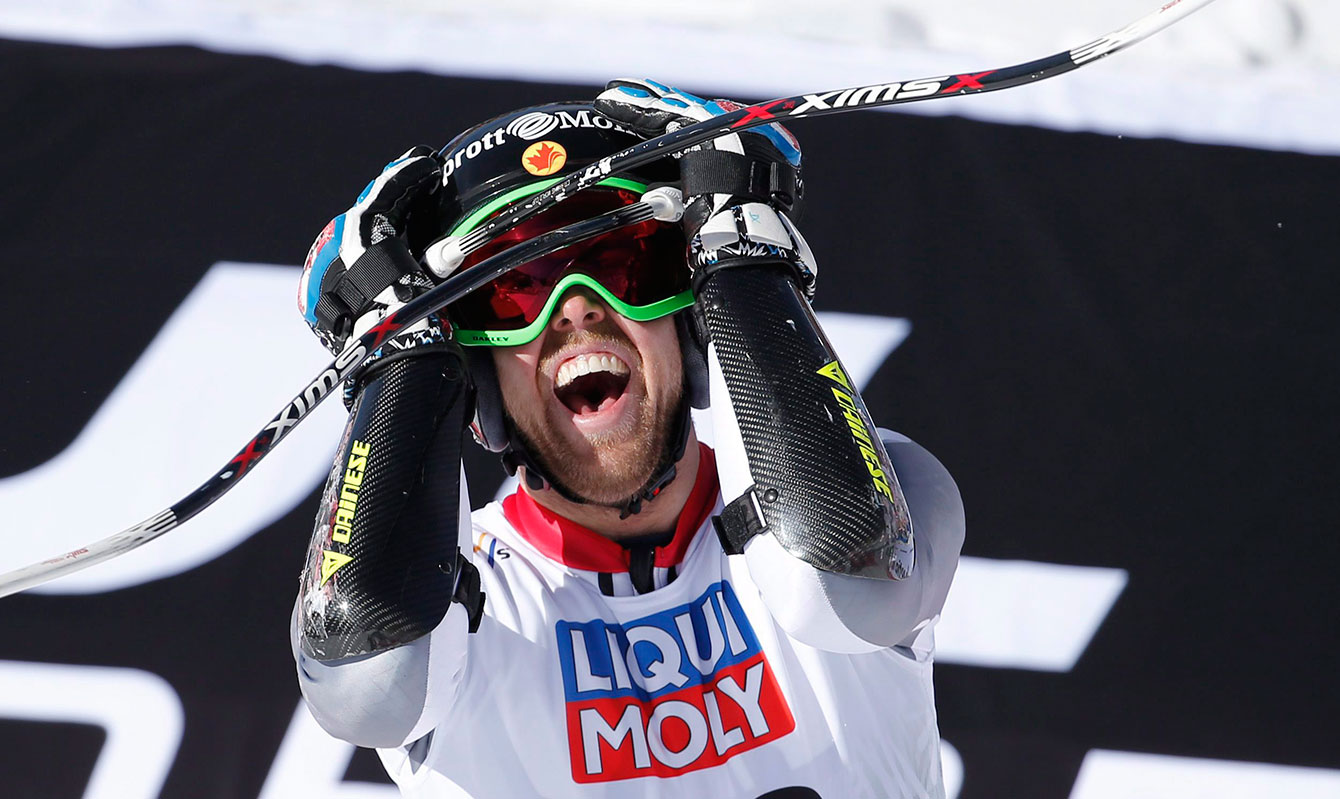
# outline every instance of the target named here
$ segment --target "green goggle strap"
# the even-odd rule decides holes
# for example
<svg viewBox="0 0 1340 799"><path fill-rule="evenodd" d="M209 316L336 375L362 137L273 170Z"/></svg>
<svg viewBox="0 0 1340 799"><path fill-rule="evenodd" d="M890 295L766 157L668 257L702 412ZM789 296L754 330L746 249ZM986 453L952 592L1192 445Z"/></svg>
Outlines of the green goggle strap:
<svg viewBox="0 0 1340 799"><path fill-rule="evenodd" d="M533 341L543 330L562 295L575 284L589 288L621 315L638 322L650 321L686 308L693 304L692 290L687 290L668 298L643 306L633 306L619 299L592 277L579 273L573 273L562 278L552 291L544 307L534 322L518 330L467 330L456 328L455 337L462 346L519 346ZM484 219L507 205L538 193L557 183L561 178L552 178L517 188L498 197L471 213L454 228L449 235L462 236L474 230ZM595 185L630 190L640 194L646 191L647 185L621 178L606 178Z"/></svg>
<svg viewBox="0 0 1340 799"><path fill-rule="evenodd" d="M479 224L491 215L506 206L539 193L558 183L564 177L557 177L538 181L518 187L495 198L473 211L460 221L448 235L452 237L460 237L472 232ZM641 194L646 192L647 184L621 178L607 178L594 185L628 190Z"/></svg>

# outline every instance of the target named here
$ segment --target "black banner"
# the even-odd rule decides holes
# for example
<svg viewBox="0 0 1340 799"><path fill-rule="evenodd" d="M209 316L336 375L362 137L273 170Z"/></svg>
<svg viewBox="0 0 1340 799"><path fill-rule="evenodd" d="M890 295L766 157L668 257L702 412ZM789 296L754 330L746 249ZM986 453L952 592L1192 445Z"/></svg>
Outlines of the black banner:
<svg viewBox="0 0 1340 799"><path fill-rule="evenodd" d="M1064 664L970 655L973 619L947 617L936 688L942 735L962 764L946 766L964 799L1010 796L1064 799L1114 764L1165 763L1190 779L1224 761L1340 769L1334 738L1340 702L1329 686L1340 649L1332 608L1337 461L1335 267L1340 238L1333 211L1340 159L867 112L796 123L805 154L809 210L801 225L820 262L818 310L908 320L911 332L871 377L864 395L877 421L928 446L957 477L968 511L967 555L986 572L1008 561L1091 568L1124 577ZM116 452L63 484L43 476L89 449L79 443L174 313L209 280L242 286L220 263L289 265L288 304L309 242L386 162L415 143L440 145L462 128L508 109L559 98L591 96L597 88L344 70L178 48L104 50L0 42L0 166L4 173L0 361L0 506L30 520L135 487L138 472L116 468ZM273 518L201 563L108 590L22 595L0 601L0 771L5 795L215 797L334 795L341 780L386 782L371 755L322 748L302 733L286 629L316 502L312 481L302 502L275 501ZM188 334L202 346L256 330L246 304L190 306ZM248 366L187 388L225 403L254 394L258 380ZM466 460L476 507L492 498L504 476L494 457L472 448ZM1063 634L1016 596L997 597L1031 641ZM182 426L153 430L185 451L216 421L185 406ZM41 549L43 530L3 525L0 549ZM75 539L91 542L157 510L100 524L96 506ZM313 374L295 371L265 390L294 395ZM138 775L145 787L100 794L112 774ZM273 338L249 356L260 366L274 349L320 346ZM291 475L262 466L247 480L282 484ZM197 476L198 483L233 453L223 448ZM1178 760L1120 760L1118 754L1175 756ZM1260 766L1251 778L1290 774ZM169 537L192 537L192 522Z"/></svg>

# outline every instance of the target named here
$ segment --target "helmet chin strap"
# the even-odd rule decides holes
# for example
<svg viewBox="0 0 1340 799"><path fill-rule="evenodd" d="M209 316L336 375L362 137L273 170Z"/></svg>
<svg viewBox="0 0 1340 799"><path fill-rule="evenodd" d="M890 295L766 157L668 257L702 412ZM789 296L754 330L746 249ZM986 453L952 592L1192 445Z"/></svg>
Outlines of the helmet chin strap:
<svg viewBox="0 0 1340 799"><path fill-rule="evenodd" d="M670 441L669 456L664 458L655 471L638 491L626 499L613 503L596 502L576 494L562 483L549 476L523 444L522 439L509 420L509 444L501 455L503 464L510 475L516 475L518 467L524 467L527 486L534 492L550 488L566 499L575 503L614 508L620 510L620 520L641 512L643 503L655 499L677 476L676 464L683 456L688 440L691 427L690 403L682 397Z"/></svg>

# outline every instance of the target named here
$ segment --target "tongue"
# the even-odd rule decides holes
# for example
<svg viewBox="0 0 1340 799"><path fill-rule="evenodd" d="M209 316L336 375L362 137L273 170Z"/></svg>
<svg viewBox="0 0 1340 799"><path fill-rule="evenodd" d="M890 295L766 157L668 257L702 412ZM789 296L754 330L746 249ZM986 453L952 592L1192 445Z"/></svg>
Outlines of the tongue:
<svg viewBox="0 0 1340 799"><path fill-rule="evenodd" d="M597 404L599 405L593 405L588 399L579 396L576 401L572 404L576 406L572 409L578 414L583 415L604 411L617 402L617 397L606 397Z"/></svg>
<svg viewBox="0 0 1340 799"><path fill-rule="evenodd" d="M564 387L556 391L557 396L570 410L579 415L594 414L608 409L621 397L627 384L628 376L618 376L607 372L599 371L580 376Z"/></svg>

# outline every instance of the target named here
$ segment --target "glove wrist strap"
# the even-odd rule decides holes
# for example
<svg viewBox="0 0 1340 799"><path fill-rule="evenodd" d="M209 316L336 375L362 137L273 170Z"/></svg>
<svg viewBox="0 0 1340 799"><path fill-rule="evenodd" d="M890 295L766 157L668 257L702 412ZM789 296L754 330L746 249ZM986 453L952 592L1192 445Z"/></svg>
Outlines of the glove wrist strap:
<svg viewBox="0 0 1340 799"><path fill-rule="evenodd" d="M418 265L403 241L397 238L387 238L369 248L345 271L327 285L323 285L315 311L319 326L327 330L340 331L342 324L352 324L351 315L364 308L388 287L405 275L420 271Z"/></svg>
<svg viewBox="0 0 1340 799"><path fill-rule="evenodd" d="M750 201L765 203L786 213L793 219L799 218L803 187L798 171L786 162L755 157L722 150L696 150L684 154L680 160L682 190L685 197L718 194L734 195L742 202Z"/></svg>

